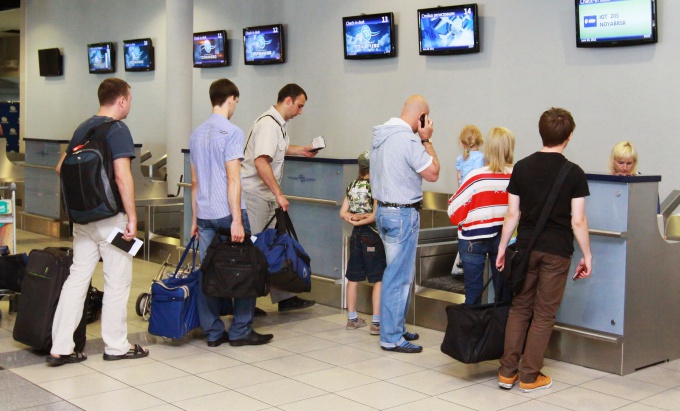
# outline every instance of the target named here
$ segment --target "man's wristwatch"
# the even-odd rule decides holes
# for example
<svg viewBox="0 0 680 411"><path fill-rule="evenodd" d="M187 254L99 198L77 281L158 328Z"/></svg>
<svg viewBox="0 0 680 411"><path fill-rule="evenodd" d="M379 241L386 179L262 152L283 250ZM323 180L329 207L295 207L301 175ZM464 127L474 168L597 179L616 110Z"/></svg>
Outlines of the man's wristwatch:
<svg viewBox="0 0 680 411"><path fill-rule="evenodd" d="M421 141L422 144L428 143L431 143L430 139L424 139L422 140Z"/></svg>

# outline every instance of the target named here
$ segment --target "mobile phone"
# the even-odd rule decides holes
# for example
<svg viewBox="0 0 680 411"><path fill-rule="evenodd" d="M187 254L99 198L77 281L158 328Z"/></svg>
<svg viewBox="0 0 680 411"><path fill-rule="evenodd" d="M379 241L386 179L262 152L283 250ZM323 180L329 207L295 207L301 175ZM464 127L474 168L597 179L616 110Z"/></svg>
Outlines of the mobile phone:
<svg viewBox="0 0 680 411"><path fill-rule="evenodd" d="M424 128L425 126L425 114L423 114L420 116L420 120L421 128Z"/></svg>
<svg viewBox="0 0 680 411"><path fill-rule="evenodd" d="M316 147L318 148L314 148L310 150L309 151L309 152L316 153L320 150L324 148L325 147Z"/></svg>

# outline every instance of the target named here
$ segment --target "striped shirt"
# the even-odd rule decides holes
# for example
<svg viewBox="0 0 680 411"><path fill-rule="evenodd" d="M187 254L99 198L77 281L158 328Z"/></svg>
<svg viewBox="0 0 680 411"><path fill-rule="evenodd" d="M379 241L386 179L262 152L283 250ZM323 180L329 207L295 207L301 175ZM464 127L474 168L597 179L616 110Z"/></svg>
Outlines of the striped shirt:
<svg viewBox="0 0 680 411"><path fill-rule="evenodd" d="M487 166L470 172L464 182L453 197L449 201L448 213L452 224L458 225L458 235L459 239L471 240L494 237L501 232L504 219L508 206L508 195L507 188L511 176L512 168L506 173L491 173Z"/></svg>
<svg viewBox="0 0 680 411"><path fill-rule="evenodd" d="M241 129L234 125L224 116L217 114L212 114L205 122L195 129L190 138L190 161L196 171L198 183L197 205L196 216L201 219L219 219L231 215L227 194L227 183L226 162L234 160L243 160L244 135ZM241 209L245 209L245 200L241 198Z"/></svg>

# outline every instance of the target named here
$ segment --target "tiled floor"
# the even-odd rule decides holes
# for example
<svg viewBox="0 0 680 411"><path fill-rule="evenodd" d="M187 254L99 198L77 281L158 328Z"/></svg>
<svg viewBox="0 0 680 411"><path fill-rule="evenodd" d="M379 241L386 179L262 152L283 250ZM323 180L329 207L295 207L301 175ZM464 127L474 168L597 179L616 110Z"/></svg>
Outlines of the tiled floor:
<svg viewBox="0 0 680 411"><path fill-rule="evenodd" d="M267 317L255 319L258 332L274 333L274 339L269 345L257 346L208 348L204 339L196 335L179 342L169 342L146 334L147 323L135 315L134 306L137 296L147 290L160 265L135 259L133 284L128 307L128 323L131 340L142 343L150 348L149 358L131 361L103 362L99 321L88 326L88 361L54 368L45 365L43 358L12 339L15 314L8 315L8 301L0 302L3 317L0 326L0 410L30 409L35 410L212 410L217 409L240 410L447 410L629 410L680 410L680 360L653 367L623 377L547 359L544 372L555 379L551 389L529 394L497 389L497 362L466 365L457 362L438 351L444 333L417 327L408 327L420 333L424 351L414 355L390 353L380 350L377 338L363 329L348 331L344 329L345 312L320 305L301 311L279 314L265 297L257 305L270 312ZM35 234L19 232L19 251L68 244ZM99 271L93 281L95 286L102 287L102 277Z"/></svg>

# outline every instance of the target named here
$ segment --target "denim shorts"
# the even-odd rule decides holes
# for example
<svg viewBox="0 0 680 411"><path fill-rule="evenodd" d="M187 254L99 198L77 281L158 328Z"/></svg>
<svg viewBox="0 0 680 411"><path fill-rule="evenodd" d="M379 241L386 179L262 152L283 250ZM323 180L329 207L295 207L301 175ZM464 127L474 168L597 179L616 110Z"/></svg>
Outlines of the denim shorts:
<svg viewBox="0 0 680 411"><path fill-rule="evenodd" d="M382 281L383 273L386 267L386 259L384 247L379 235L368 226L359 226L354 228L350 240L350 254L347 268L346 277L349 281L358 282L368 279L371 284Z"/></svg>

